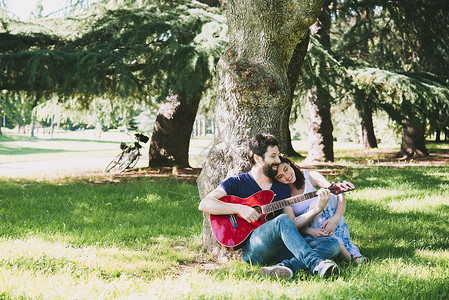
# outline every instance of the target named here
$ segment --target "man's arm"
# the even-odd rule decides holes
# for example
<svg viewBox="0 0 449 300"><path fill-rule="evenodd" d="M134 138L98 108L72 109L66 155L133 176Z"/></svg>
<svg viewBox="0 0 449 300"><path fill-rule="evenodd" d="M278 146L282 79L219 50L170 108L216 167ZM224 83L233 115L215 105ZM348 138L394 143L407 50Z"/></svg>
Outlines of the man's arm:
<svg viewBox="0 0 449 300"><path fill-rule="evenodd" d="M236 214L250 223L259 220L260 214L256 210L249 206L238 204L222 202L220 199L228 194L226 192L221 186L219 186L211 192L204 198L201 201L198 208L199 210L210 214L217 215L225 215Z"/></svg>

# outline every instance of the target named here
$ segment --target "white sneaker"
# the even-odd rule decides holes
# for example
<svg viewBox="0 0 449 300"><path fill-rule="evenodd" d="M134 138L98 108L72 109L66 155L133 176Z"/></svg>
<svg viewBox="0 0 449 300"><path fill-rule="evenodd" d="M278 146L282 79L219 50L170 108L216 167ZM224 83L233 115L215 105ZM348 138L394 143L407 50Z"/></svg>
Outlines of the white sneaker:
<svg viewBox="0 0 449 300"><path fill-rule="evenodd" d="M324 260L322 260L318 265L317 264L313 270L313 274L317 274L321 277L323 277L328 278L333 276L338 275L339 271L337 264L333 261L328 259Z"/></svg>
<svg viewBox="0 0 449 300"><path fill-rule="evenodd" d="M291 279L293 276L293 271L289 268L285 266L281 265L273 265L275 266L263 267L260 270L260 274L263 275L269 275L273 277L285 279Z"/></svg>

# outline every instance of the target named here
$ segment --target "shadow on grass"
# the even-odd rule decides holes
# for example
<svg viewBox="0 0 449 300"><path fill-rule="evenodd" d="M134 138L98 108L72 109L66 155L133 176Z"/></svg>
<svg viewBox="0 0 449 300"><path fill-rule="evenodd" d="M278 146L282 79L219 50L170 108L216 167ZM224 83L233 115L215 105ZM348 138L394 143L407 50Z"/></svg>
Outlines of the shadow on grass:
<svg viewBox="0 0 449 300"><path fill-rule="evenodd" d="M380 167L358 168L347 168L344 172L344 178L353 182L356 186L356 188L382 188L393 189L400 188L402 189L405 184L409 185L410 190L427 190L447 185L449 189L449 166L436 166L434 167L407 167L403 168L393 167ZM441 174L446 174L446 176L442 176Z"/></svg>
<svg viewBox="0 0 449 300"><path fill-rule="evenodd" d="M368 204L357 201L352 201L346 214L352 219L357 220L357 227L349 225L350 227L351 236L359 241L358 245L363 254L371 258L408 257L414 257L416 249L444 250L449 248L449 228L446 226L440 226L437 224L444 224L449 217L449 207L442 205L433 208L428 212L417 211L397 212L393 212L386 209L379 205Z"/></svg>
<svg viewBox="0 0 449 300"><path fill-rule="evenodd" d="M61 240L74 245L97 244L123 246L140 248L152 243L156 243L160 238L187 238L202 232L202 214L197 210L198 194L196 186L180 183L176 180L166 179L161 180L128 182L124 184L106 184L98 185L78 183L58 184L31 182L21 182L5 181L1 182L0 193L7 196L0 198L0 236L15 238L24 238L32 236L41 237L52 240Z"/></svg>

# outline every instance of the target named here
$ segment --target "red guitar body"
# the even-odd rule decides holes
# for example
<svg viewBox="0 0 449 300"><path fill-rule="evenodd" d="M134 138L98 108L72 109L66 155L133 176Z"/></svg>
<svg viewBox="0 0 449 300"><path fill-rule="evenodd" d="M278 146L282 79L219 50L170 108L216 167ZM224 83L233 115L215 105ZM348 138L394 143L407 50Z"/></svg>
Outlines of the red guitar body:
<svg viewBox="0 0 449 300"><path fill-rule="evenodd" d="M258 221L252 223L248 223L237 215L211 215L210 218L212 229L219 243L226 247L229 250L236 250L242 247L244 242L255 229L267 221L266 219L266 215L262 214ZM260 212L259 208L263 205L271 203L274 198L274 193L270 190L262 190L244 199L234 196L223 196L220 200L227 203L234 203L246 205L254 208Z"/></svg>

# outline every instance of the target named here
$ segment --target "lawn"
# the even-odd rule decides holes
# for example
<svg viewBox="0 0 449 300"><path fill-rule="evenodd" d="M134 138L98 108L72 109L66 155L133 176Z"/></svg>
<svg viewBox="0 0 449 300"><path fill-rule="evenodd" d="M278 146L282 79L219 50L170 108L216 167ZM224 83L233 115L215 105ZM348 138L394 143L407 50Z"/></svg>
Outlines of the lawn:
<svg viewBox="0 0 449 300"><path fill-rule="evenodd" d="M332 280L319 279L306 271L299 271L291 281L263 277L258 274L259 267L248 265L237 258L217 261L201 248L203 215L196 209L199 202L198 192L194 179L182 180L174 175L159 178L139 176L118 178L94 174L79 178L64 177L44 180L13 178L0 178L0 299L136 299L401 299L449 299L449 229L447 222L449 215L449 165L431 166L378 166L365 163L356 166L352 160L351 166L339 166L330 180L351 180L356 186L356 190L346 195L348 202L345 215L354 243L372 260L369 264L358 267L338 262L341 272L339 278ZM364 163L370 159L360 158Z"/></svg>
<svg viewBox="0 0 449 300"><path fill-rule="evenodd" d="M46 136L31 137L7 131L7 135L0 136L0 163L20 162L25 161L49 160L77 157L115 156L119 151L119 147L120 141L129 142L133 140L125 133L113 132L106 133L100 138L94 135L92 131L88 130L84 132L62 132L55 134L55 138L50 138Z"/></svg>

